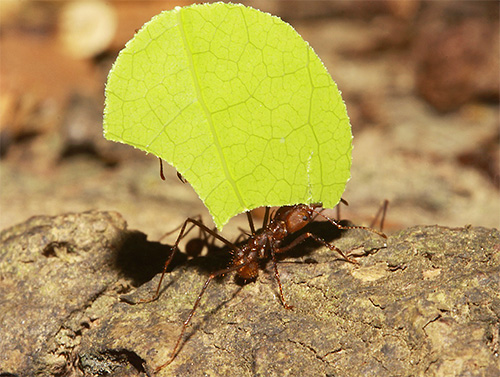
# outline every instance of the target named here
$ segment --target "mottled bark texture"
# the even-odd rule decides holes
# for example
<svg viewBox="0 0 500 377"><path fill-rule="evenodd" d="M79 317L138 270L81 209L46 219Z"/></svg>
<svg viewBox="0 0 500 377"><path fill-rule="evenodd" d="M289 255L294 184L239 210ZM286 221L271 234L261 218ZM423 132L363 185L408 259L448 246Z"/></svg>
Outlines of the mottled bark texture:
<svg viewBox="0 0 500 377"><path fill-rule="evenodd" d="M209 287L187 332L175 361L156 375L164 376L500 376L499 338L500 326L500 233L494 229L468 227L452 229L438 226L418 226L394 234L386 240L365 231L348 231L339 236L332 232L332 243L356 256L359 266L347 263L330 251L307 243L279 261L279 267L285 297L295 308L286 311L280 301L271 263L267 265L255 282L241 285L230 275L217 280ZM164 282L159 299L151 303L133 305L126 302L150 297L158 282L160 269L171 248L148 240L142 233L127 230L125 221L118 213L88 212L54 217L37 217L1 232L0 271L0 376L155 376L154 368L167 360L186 317L208 274L226 263L227 259L217 253L189 260L179 255Z"/></svg>

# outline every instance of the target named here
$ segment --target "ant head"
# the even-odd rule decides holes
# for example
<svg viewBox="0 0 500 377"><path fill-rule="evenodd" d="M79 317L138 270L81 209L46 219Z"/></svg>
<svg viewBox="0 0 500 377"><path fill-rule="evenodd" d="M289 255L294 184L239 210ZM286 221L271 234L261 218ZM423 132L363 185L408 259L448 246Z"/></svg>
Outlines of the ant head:
<svg viewBox="0 0 500 377"><path fill-rule="evenodd" d="M287 231L292 233L297 231L301 229L311 222L315 216L313 216L317 213L316 208L321 207L321 204L312 204L308 205L304 204L298 204L298 205L282 207L277 212L275 217L279 218L285 222Z"/></svg>

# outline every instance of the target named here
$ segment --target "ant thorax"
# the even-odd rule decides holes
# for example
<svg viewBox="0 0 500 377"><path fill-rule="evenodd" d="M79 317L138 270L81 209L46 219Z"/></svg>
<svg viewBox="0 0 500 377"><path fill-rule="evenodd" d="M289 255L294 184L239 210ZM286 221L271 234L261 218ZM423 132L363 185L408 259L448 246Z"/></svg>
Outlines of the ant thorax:
<svg viewBox="0 0 500 377"><path fill-rule="evenodd" d="M233 250L233 254L232 265L238 267L237 271L237 275L243 279L252 279L257 277L259 268L259 260L266 258L266 251L268 248L269 243L268 236L265 231L265 229L261 229L249 238L248 242L237 250Z"/></svg>
<svg viewBox="0 0 500 377"><path fill-rule="evenodd" d="M276 242L276 241L280 241L282 240L289 234L286 222L275 216L274 218L268 226L266 230L268 234L267 235L268 241L270 237L271 238ZM277 216L279 212L278 210L277 214Z"/></svg>

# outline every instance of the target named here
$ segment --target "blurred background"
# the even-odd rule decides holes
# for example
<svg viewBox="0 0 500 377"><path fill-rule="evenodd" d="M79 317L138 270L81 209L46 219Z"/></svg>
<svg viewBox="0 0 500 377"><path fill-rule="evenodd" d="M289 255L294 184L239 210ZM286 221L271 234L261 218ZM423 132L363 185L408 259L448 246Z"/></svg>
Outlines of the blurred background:
<svg viewBox="0 0 500 377"><path fill-rule="evenodd" d="M352 177L343 196L350 204L341 215L357 224L369 224L384 199L391 201L386 226L391 231L419 224L500 227L499 27L499 3L494 1L292 1L243 1L243 3L279 16L293 26L310 44L323 61L342 92L351 120L354 136ZM140 27L154 15L177 6L190 5L192 1L54 1L0 0L0 229L22 222L31 216L90 210L116 210L124 216L130 228L140 230L153 240L177 226L188 216L202 215L206 223L210 223L208 212L189 185L178 181L174 168L165 168L166 181L160 181L157 158L127 146L106 141L102 135L102 117L106 77L117 54ZM228 226L229 232L246 221L240 216Z"/></svg>

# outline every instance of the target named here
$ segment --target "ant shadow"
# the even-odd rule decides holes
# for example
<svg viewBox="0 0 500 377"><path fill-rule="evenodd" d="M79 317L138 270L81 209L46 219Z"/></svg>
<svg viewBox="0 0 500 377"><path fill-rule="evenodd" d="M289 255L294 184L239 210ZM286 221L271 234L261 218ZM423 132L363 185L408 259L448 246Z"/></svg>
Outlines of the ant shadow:
<svg viewBox="0 0 500 377"><path fill-rule="evenodd" d="M125 277L130 279L132 287L138 287L151 280L159 273L161 273L166 262L171 253L171 247L162 243L153 241L148 241L146 235L138 231L131 231L126 234L120 247L117 251L115 262L115 266ZM169 272L178 266L185 264L187 260L187 256L182 253L176 253L167 271Z"/></svg>
<svg viewBox="0 0 500 377"><path fill-rule="evenodd" d="M123 240L120 247L117 250L114 262L115 268L120 272L122 276L130 281L131 289L127 289L123 294L122 299L131 304L136 304L135 300L127 296L130 292L146 283L150 282L157 275L162 273L165 265L172 252L172 246L156 241L147 241L147 234L137 231L130 231L123 235ZM194 257L190 257L185 253L179 250L175 254L167 269L167 273L171 272L181 266L192 267L198 270L201 275L208 275L214 271L227 267L231 261L231 256L230 249L213 245L206 245L208 249L207 255ZM163 284L159 292L160 297L172 282L168 284ZM225 277L221 276L213 280L220 281Z"/></svg>
<svg viewBox="0 0 500 377"><path fill-rule="evenodd" d="M148 241L146 235L138 231L130 231L125 235L121 246L117 251L115 266L127 278L131 280L132 287L136 288L150 281L163 271L164 266L172 251L171 246L154 241ZM208 276L215 271L221 270L231 265L232 253L229 247L206 243L204 247L208 251L202 255L190 257L179 249L175 254L168 268L167 273L181 266L189 268L195 268L201 276ZM312 239L307 239L287 252L275 254L277 263L289 259L286 263L319 263L312 257L307 256L322 246ZM289 236L283 246L285 246L304 233L309 232L314 234L331 243L340 238L345 231L339 229L326 221L324 222L312 222L299 231ZM257 280L257 277L252 279L243 279L235 275L233 281L241 287ZM271 257L259 261L262 272L267 270ZM213 279L219 284L226 276L222 275ZM169 284L162 286L159 292L160 296L168 288ZM351 225L346 221L341 221L340 225ZM343 259L338 255L332 255L332 258ZM245 240L237 244L244 244Z"/></svg>

